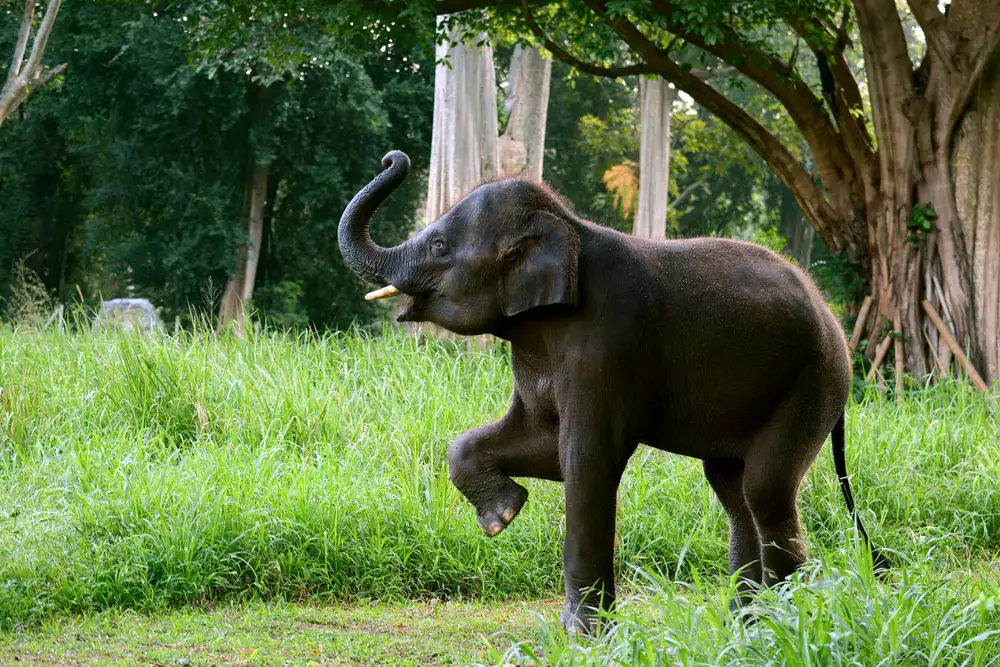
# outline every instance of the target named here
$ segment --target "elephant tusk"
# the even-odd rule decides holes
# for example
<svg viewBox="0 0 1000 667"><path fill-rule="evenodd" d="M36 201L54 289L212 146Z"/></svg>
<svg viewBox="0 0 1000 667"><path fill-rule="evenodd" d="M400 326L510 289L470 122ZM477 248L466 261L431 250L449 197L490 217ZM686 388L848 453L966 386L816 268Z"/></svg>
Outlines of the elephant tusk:
<svg viewBox="0 0 1000 667"><path fill-rule="evenodd" d="M400 290L391 284L377 290L370 292L365 295L365 300L369 301L392 297L400 294Z"/></svg>

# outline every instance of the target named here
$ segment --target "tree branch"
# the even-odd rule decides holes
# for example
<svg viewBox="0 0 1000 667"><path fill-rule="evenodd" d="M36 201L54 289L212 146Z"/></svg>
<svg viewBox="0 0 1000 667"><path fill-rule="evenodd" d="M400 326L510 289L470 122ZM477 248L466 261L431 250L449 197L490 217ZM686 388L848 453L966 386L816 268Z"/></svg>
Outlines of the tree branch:
<svg viewBox="0 0 1000 667"><path fill-rule="evenodd" d="M703 177L688 185L683 191L682 190L676 198L668 202L668 208L676 211L676 207L687 198L696 190L701 187L705 186L707 179Z"/></svg>
<svg viewBox="0 0 1000 667"><path fill-rule="evenodd" d="M32 89L41 88L51 79L66 70L68 66L68 63L63 63L55 67L48 69L37 77L33 84Z"/></svg>
<svg viewBox="0 0 1000 667"><path fill-rule="evenodd" d="M947 31L946 18L940 11L935 0L907 0L908 5L914 17L920 26L927 40L929 47L933 49L944 62L946 66L950 67L950 58L952 51L951 41Z"/></svg>
<svg viewBox="0 0 1000 667"><path fill-rule="evenodd" d="M20 73L30 33L36 0L27 0L25 3L24 13L15 48L10 69L8 73L7 84L15 80Z"/></svg>
<svg viewBox="0 0 1000 667"><path fill-rule="evenodd" d="M871 186L870 177L871 159L874 153L874 145L864 121L863 99L857 81L844 56L844 48L848 42L846 33L849 12L845 9L842 25L835 34L836 39L833 47L816 37L823 28L793 16L786 16L786 22L806 43L816 58L824 93L832 114L844 140L846 148L854 162L856 170L866 184Z"/></svg>
<svg viewBox="0 0 1000 667"><path fill-rule="evenodd" d="M749 45L733 30L724 28L725 33L722 39L709 45L701 35L687 29L677 20L673 3L669 0L652 0L652 8L665 22L665 27L673 33L683 37L687 42L719 58L768 91L782 104L813 153L818 172L826 190L839 209L849 204L841 195L849 190L856 177L857 165L845 145L839 131L821 102L792 66L765 50Z"/></svg>
<svg viewBox="0 0 1000 667"><path fill-rule="evenodd" d="M25 69L29 77L33 77L37 76L36 72L40 72L42 58L57 15L61 4L61 0L49 0L46 12L33 40L32 49L27 63Z"/></svg>
<svg viewBox="0 0 1000 667"><path fill-rule="evenodd" d="M504 5L514 6L522 4L520 0L435 0L435 15L453 14L474 9L481 9L487 7L506 6ZM542 6L550 4L556 0L529 0L530 4L536 6Z"/></svg>
<svg viewBox="0 0 1000 667"><path fill-rule="evenodd" d="M795 196L798 203L814 228L831 247L838 247L843 239L835 238L832 223L838 217L823 196L810 175L779 140L740 107L691 73L683 71L679 65L663 53L629 21L622 16L608 17L602 2L587 0L589 4L627 44L662 76L687 93L698 103L710 111L729 126L763 158ZM852 238L849 242L856 247L860 240Z"/></svg>
<svg viewBox="0 0 1000 667"><path fill-rule="evenodd" d="M913 139L912 129L919 112L919 106L925 102L925 97L916 93L913 77L913 66L908 53L900 18L893 0L854 0L859 30L861 36L877 138L879 143L879 182L886 188L897 182L896 176L909 168Z"/></svg>
<svg viewBox="0 0 1000 667"><path fill-rule="evenodd" d="M62 0L50 0L44 17L35 35L28 61L21 66L26 48L35 4L34 0L27 0L24 18L15 49L15 60L7 80L0 94L0 124L35 90L57 74L65 69L65 64L46 72L41 64L47 42Z"/></svg>
<svg viewBox="0 0 1000 667"><path fill-rule="evenodd" d="M733 67L729 66L724 66L712 70L702 69L692 69L691 73L695 76L703 81L706 81L715 78L727 75L737 70Z"/></svg>
<svg viewBox="0 0 1000 667"><path fill-rule="evenodd" d="M585 62L573 56L559 46L546 34L536 22L527 2L523 2L524 19L532 32L555 57L582 72L602 77L615 78L632 75L655 73L655 69L645 64L614 67L604 67Z"/></svg>

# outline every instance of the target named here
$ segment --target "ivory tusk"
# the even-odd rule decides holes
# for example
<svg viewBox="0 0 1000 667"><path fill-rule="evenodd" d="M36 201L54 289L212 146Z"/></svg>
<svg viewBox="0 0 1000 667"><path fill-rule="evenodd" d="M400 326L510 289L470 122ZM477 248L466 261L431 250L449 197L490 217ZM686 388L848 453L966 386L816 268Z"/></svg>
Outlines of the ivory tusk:
<svg viewBox="0 0 1000 667"><path fill-rule="evenodd" d="M369 301L392 297L401 293L394 285L389 285L374 291L370 292L365 295L365 300Z"/></svg>

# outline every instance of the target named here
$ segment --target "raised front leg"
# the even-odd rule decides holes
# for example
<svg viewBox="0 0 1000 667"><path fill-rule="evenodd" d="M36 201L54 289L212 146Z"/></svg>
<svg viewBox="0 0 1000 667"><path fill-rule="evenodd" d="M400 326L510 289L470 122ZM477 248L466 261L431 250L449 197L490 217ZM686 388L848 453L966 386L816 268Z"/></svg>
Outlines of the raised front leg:
<svg viewBox="0 0 1000 667"><path fill-rule="evenodd" d="M617 491L627 460L636 445L629 447L609 436L611 429L597 425L592 415L573 423L564 424L560 436L560 453L565 485L566 535L563 555L566 596L564 610L559 617L566 631L593 632L597 609L612 609L615 599L614 549Z"/></svg>
<svg viewBox="0 0 1000 667"><path fill-rule="evenodd" d="M448 452L449 473L453 483L475 508L480 525L488 536L495 536L514 520L527 498L527 489L512 480L510 476L533 477L558 481L562 479L559 463L558 435L554 425L528 415L517 395L506 414L499 421L468 431L455 440Z"/></svg>

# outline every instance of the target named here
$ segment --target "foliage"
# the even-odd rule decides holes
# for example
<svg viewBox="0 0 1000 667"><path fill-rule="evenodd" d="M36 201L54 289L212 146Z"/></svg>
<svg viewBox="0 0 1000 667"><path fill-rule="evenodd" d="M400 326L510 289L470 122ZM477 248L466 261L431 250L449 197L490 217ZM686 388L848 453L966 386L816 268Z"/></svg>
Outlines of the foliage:
<svg viewBox="0 0 1000 667"><path fill-rule="evenodd" d="M907 222L907 227L910 232L907 237L907 241L911 243L916 249L919 245L934 228L933 221L936 217L936 213L932 208L924 206L918 202L913 205L911 213L911 218Z"/></svg>
<svg viewBox="0 0 1000 667"><path fill-rule="evenodd" d="M52 297L41 278L21 260L15 263L12 273L12 281L10 289L10 295L6 300L12 320L22 327L34 328L41 326L51 314L55 305Z"/></svg>
<svg viewBox="0 0 1000 667"><path fill-rule="evenodd" d="M630 219L635 211L638 197L639 181L636 164L630 160L621 164L613 166L605 172L602 179L606 188L613 196L614 206L620 213L623 219Z"/></svg>
<svg viewBox="0 0 1000 667"><path fill-rule="evenodd" d="M448 480L445 451L455 436L502 413L512 390L508 357L498 349L478 351L450 341L421 345L403 334L372 338L351 333L320 337L252 334L246 342L199 332L172 337L16 333L0 330L0 489L0 621L9 627L74 613L112 609L161 610L163 606L251 598L411 600L415 598L535 599L561 596L562 489L556 484L530 479L531 500L511 527L492 541L483 537L471 510ZM773 629L779 639L794 628L795 610L814 614L813 639L841 630L879 631L866 601L882 600L879 613L898 610L896 630L921 634L947 647L948 627L970 640L982 619L966 609L972 584L961 573L988 561L1000 547L1000 461L992 454L999 436L995 405L965 386L949 383L905 396L902 405L871 394L848 412L848 462L859 504L872 535L902 565L889 584L870 581L853 553L854 533L828 453L823 451L802 486L802 511L811 552L823 563L786 602L767 596L765 605L787 630ZM702 613L725 606L717 591L727 583L726 520L696 461L643 449L634 456L620 493L618 562L628 593L648 583L635 567L694 591L670 604L691 605L691 641L738 642L741 650L769 649L769 634L742 638ZM921 596L933 589L935 602L906 622L908 591ZM988 597L997 585L993 567L976 584ZM680 632L681 624L659 620L656 632ZM653 631L638 611L633 626L646 634ZM598 650L624 650L614 642Z"/></svg>
<svg viewBox="0 0 1000 667"><path fill-rule="evenodd" d="M623 219L605 190L602 177L608 169L628 159L636 160L638 155L616 149L602 139L595 140L594 132L602 132L595 123L615 123L616 131L635 133L631 110L635 99L635 82L603 79L575 73L561 61L553 61L552 71L543 178L572 204L575 211L583 217L624 231L631 230L631 220Z"/></svg>
<svg viewBox="0 0 1000 667"><path fill-rule="evenodd" d="M834 307L834 312L840 314L843 321L844 305L858 303L864 298L864 283L862 271L855 258L846 248L841 248L836 254L825 249L811 266L811 272Z"/></svg>
<svg viewBox="0 0 1000 667"><path fill-rule="evenodd" d="M734 594L735 585L724 585L721 595L716 581L697 578L690 584L663 577L647 577L642 592L626 599L605 621L611 625L595 642L570 639L547 618L540 624L538 641L523 641L506 652L497 663L516 665L655 665L678 664L705 667L720 665L792 665L903 664L994 665L1000 646L1000 587L994 574L979 576L987 563L960 564L950 573L933 570L935 546L927 546L914 563L889 586L878 584L870 573L870 557L850 547L821 557L780 588L763 592L741 620L728 611L726 595Z"/></svg>
<svg viewBox="0 0 1000 667"><path fill-rule="evenodd" d="M342 263L336 244L336 223L347 202L379 169L378 159L391 147L406 150L414 161L414 175L385 206L376 233L384 243L400 242L412 226L427 160L432 100L429 58L408 48L412 40L397 39L391 52L364 54L356 42L328 40L302 45L310 13L285 34L277 32L269 42L251 25L234 52L217 51L230 11L245 11L250 5L206 2L162 3L67 1L49 49L72 65L60 87L40 92L29 114L0 135L0 229L10 243L0 245L0 293L6 291L10 263L36 249L30 264L62 300L70 299L78 283L89 300L135 292L161 306L168 320L202 306L213 308L218 290L234 267L237 247L247 241L242 200L250 155L269 165L271 186L265 216L265 240L256 284L265 291L255 304L269 321L335 327L375 317L380 311L360 298L364 288ZM260 48L259 70L239 71L251 48ZM291 289L298 289L299 312L291 318ZM259 100L265 93L269 101L261 115ZM8 28L0 33L2 41L14 38Z"/></svg>
<svg viewBox="0 0 1000 667"><path fill-rule="evenodd" d="M769 227L770 228L756 229L748 240L752 242L768 248L778 254L784 254L787 246L787 239L781 236L775 228Z"/></svg>

